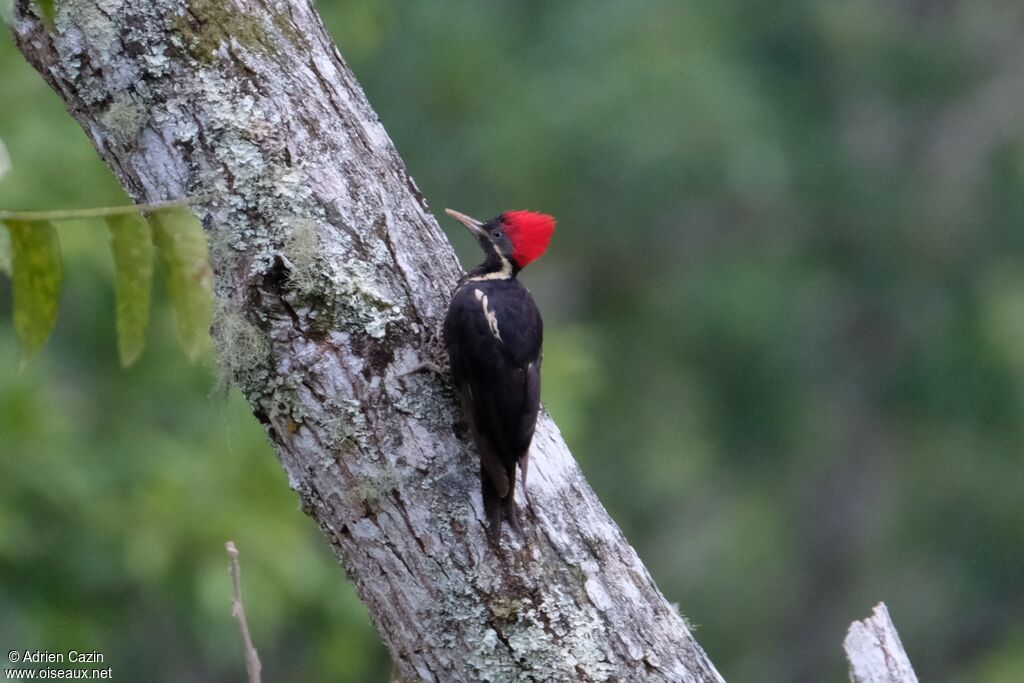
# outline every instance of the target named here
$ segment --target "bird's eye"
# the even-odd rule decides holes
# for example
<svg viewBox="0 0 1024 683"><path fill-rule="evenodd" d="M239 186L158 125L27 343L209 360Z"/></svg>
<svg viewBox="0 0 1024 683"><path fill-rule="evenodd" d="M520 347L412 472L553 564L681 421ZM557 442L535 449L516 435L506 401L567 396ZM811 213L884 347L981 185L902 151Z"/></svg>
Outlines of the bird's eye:
<svg viewBox="0 0 1024 683"><path fill-rule="evenodd" d="M497 240L501 239L503 233L499 230L495 230L492 234L493 239Z"/></svg>

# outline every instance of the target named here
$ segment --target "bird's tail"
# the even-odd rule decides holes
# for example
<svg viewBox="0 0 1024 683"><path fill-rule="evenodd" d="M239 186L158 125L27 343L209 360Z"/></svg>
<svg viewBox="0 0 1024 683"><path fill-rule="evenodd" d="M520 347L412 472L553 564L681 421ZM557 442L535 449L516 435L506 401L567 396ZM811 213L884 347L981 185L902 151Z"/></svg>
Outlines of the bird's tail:
<svg viewBox="0 0 1024 683"><path fill-rule="evenodd" d="M514 468L509 474L509 489L506 496L500 496L485 471L481 468L481 482L483 503L488 525L487 535L492 544L497 545L500 540L502 522L503 518L508 519L509 523L518 533L523 534L518 518L514 500L515 482L515 473Z"/></svg>

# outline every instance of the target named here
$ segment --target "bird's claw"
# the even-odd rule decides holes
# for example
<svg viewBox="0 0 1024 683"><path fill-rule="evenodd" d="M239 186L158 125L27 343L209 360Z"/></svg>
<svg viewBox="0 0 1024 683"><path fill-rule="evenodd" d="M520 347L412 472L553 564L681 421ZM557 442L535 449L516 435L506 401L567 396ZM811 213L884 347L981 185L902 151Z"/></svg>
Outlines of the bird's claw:
<svg viewBox="0 0 1024 683"><path fill-rule="evenodd" d="M429 371L435 374L442 375L444 374L444 370L436 364L431 361L422 361L411 368L395 375L395 378L399 379L422 371Z"/></svg>

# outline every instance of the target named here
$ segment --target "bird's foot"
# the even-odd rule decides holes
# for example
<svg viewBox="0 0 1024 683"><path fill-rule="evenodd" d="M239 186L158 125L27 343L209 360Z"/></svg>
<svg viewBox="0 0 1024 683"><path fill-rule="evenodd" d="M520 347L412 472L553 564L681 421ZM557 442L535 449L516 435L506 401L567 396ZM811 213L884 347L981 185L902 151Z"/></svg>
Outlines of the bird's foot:
<svg viewBox="0 0 1024 683"><path fill-rule="evenodd" d="M424 371L429 371L435 374L444 375L445 373L443 369L435 363L431 361L423 361L406 370L395 375L395 378L403 378L409 375Z"/></svg>

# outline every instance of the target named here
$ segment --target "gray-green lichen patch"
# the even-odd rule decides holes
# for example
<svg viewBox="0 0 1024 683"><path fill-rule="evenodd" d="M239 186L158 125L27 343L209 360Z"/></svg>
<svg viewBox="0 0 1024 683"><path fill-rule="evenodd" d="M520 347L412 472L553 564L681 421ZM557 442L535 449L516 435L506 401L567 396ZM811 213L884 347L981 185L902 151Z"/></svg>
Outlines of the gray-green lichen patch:
<svg viewBox="0 0 1024 683"><path fill-rule="evenodd" d="M514 622L526 603L518 598L512 598L504 596L499 596L490 601L489 606L494 618L500 622Z"/></svg>
<svg viewBox="0 0 1024 683"><path fill-rule="evenodd" d="M272 371L271 362L271 346L268 334L250 321L240 309L228 300L218 299L215 306L211 328L213 343L218 363L220 386L225 387L232 382L248 393L255 387L265 386L266 382Z"/></svg>
<svg viewBox="0 0 1024 683"><path fill-rule="evenodd" d="M603 624L594 610L585 604L578 604L569 596L557 590L549 593L544 603L521 614L516 624L508 629L507 640L517 660L530 663L530 672L537 680L562 680L581 679L591 681L607 681L614 670L598 644L604 639Z"/></svg>
<svg viewBox="0 0 1024 683"><path fill-rule="evenodd" d="M255 205L255 183L264 177L264 158L259 146L255 144L260 138L259 132L266 126L266 115L252 95L240 95L234 92L238 83L225 81L224 77L210 70L204 70L198 75L209 118L204 127L207 134L216 136L217 140L214 150L217 159L230 174L235 190L250 189L248 200L238 208Z"/></svg>
<svg viewBox="0 0 1024 683"><path fill-rule="evenodd" d="M273 16L274 22L281 34L291 42L300 47L305 48L308 52L309 42L307 37L291 20L283 7L279 7Z"/></svg>
<svg viewBox="0 0 1024 683"><path fill-rule="evenodd" d="M301 382L294 374L281 367L274 367L270 375L262 385L256 384L243 389L243 393L251 391L248 395L251 402L256 401L262 406L270 421L283 426L292 434L297 434L302 426L310 417L306 401L308 390L301 386Z"/></svg>
<svg viewBox="0 0 1024 683"><path fill-rule="evenodd" d="M372 338L379 339L385 337L387 324L401 320L401 310L390 294L375 277L374 267L358 260L338 265L332 274L332 279L336 296L335 319L339 329L361 329Z"/></svg>
<svg viewBox="0 0 1024 683"><path fill-rule="evenodd" d="M303 228L301 224L286 240L284 251L289 260L288 284L299 296L299 301L312 310L315 331L321 334L337 331L353 334L363 334L378 341L386 335L388 325L402 320L402 310L387 286L376 278L374 266L360 261L342 261L342 254L311 254L310 250L316 248L316 233Z"/></svg>
<svg viewBox="0 0 1024 683"><path fill-rule="evenodd" d="M467 663L473 670L475 679L486 681L530 680L557 681L567 680L608 681L615 671L601 647L606 637L604 624L592 606L558 589L557 583L549 581L544 587L542 603L538 604L521 595L496 595L482 603L477 599L466 600L460 589L453 585L445 602L435 632L440 634L438 646L470 651ZM502 578L484 569L482 574L466 576L460 583L465 591L474 591L488 584L502 585ZM460 633L461 645L447 634Z"/></svg>
<svg viewBox="0 0 1024 683"><path fill-rule="evenodd" d="M318 259L320 252L319 228L316 222L309 219L297 218L288 222L283 245L283 254L288 261L288 286L301 296L306 297L313 293L322 281Z"/></svg>
<svg viewBox="0 0 1024 683"><path fill-rule="evenodd" d="M255 276L268 272L281 252L291 261L287 247L281 248L282 235L286 241L293 232L299 232L298 241L315 244L317 231L323 220L322 210L309 200L312 192L305 180L301 163L287 157L274 141L281 136L281 114L268 104L269 100L246 93L244 80L226 78L215 69L197 63L199 91L197 95L204 103L204 116L199 126L192 126L190 117L176 117L190 124L175 127L177 138L192 147L212 149L213 158L195 157L192 166L192 177L200 187L214 190L221 197L213 209L217 223L229 237L229 246L235 250L248 252L250 275ZM302 289L312 289L316 268L311 267L303 271ZM265 217L266 223L252 221L254 215ZM203 131L203 140L194 139L200 127Z"/></svg>
<svg viewBox="0 0 1024 683"><path fill-rule="evenodd" d="M87 41L89 46L103 54L107 54L119 39L120 28L113 18L120 13L125 0L60 0L56 5L55 26L61 33L79 35L82 41Z"/></svg>
<svg viewBox="0 0 1024 683"><path fill-rule="evenodd" d="M136 139L148 120L147 106L128 93L122 93L115 96L110 104L99 117L100 121L118 137L123 142L130 142Z"/></svg>
<svg viewBox="0 0 1024 683"><path fill-rule="evenodd" d="M152 76L159 77L166 75L170 68L171 61L169 57L166 53L166 45L161 43L153 44L150 52L143 57L147 72Z"/></svg>
<svg viewBox="0 0 1024 683"><path fill-rule="evenodd" d="M500 648L504 647L496 631L492 628L486 628L482 632L477 645L468 658L468 663L475 671L481 681L498 681L515 680L516 668L511 665L506 658L502 656Z"/></svg>
<svg viewBox="0 0 1024 683"><path fill-rule="evenodd" d="M169 101L151 111L153 122L162 130L166 131L173 140L186 143L193 143L199 131L199 127L192 115L185 110L180 102L174 101ZM142 84L136 87L138 91Z"/></svg>
<svg viewBox="0 0 1024 683"><path fill-rule="evenodd" d="M258 14L244 12L221 0L191 0L188 12L177 17L172 25L172 29L181 39L185 47L196 60L205 63L211 63L220 47L232 41L245 48L256 52L273 53L274 47L265 27Z"/></svg>
<svg viewBox="0 0 1024 683"><path fill-rule="evenodd" d="M380 501L386 498L394 491L398 490L401 478L399 472L389 464L385 464L375 475L365 478L351 488L351 492L354 497L374 512L378 510Z"/></svg>
<svg viewBox="0 0 1024 683"><path fill-rule="evenodd" d="M362 405L358 400L350 399L333 399L327 407L331 415L325 423L325 433L331 445L338 450L345 450L353 448L361 448L372 440L372 435L369 429Z"/></svg>
<svg viewBox="0 0 1024 683"><path fill-rule="evenodd" d="M437 612L430 620L436 622L437 628L431 630L435 645L440 648L459 650L464 646L460 638L476 648L469 660L470 665L479 672L486 669L500 643L495 632L487 624L489 615L483 603L478 600L478 596L473 587L475 576L472 572L451 583L441 597ZM488 631L494 634L488 637Z"/></svg>

